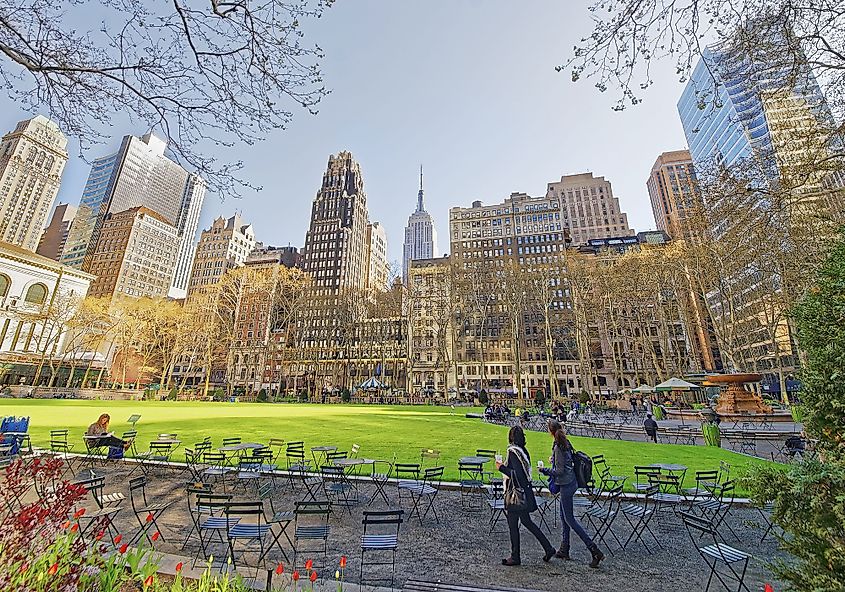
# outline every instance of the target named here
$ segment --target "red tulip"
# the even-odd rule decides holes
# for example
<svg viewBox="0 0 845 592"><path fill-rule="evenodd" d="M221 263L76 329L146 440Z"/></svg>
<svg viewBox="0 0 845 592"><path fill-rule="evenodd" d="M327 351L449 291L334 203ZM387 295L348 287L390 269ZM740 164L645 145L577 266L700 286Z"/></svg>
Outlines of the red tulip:
<svg viewBox="0 0 845 592"><path fill-rule="evenodd" d="M153 575L149 575L144 581L143 584L144 588L146 588L152 585L154 581Z"/></svg>
<svg viewBox="0 0 845 592"><path fill-rule="evenodd" d="M148 513L146 520L147 523L152 522L154 518L152 514L153 513Z"/></svg>
<svg viewBox="0 0 845 592"><path fill-rule="evenodd" d="M282 563L279 563L275 570L276 575L281 575L284 571L284 567Z"/></svg>
<svg viewBox="0 0 845 592"><path fill-rule="evenodd" d="M54 563L48 570L48 575L52 576L56 574L58 570L58 563Z"/></svg>
<svg viewBox="0 0 845 592"><path fill-rule="evenodd" d="M95 540L97 541L101 541L104 536L104 531L101 531L96 535Z"/></svg>
<svg viewBox="0 0 845 592"><path fill-rule="evenodd" d="M294 571L293 575L292 576L293 581L296 582L298 581L300 576L298 571Z"/></svg>
<svg viewBox="0 0 845 592"><path fill-rule="evenodd" d="M86 511L85 508L80 508L80 509L76 511L73 517L74 519L78 519L84 515Z"/></svg>
<svg viewBox="0 0 845 592"><path fill-rule="evenodd" d="M116 544L116 545L120 543L122 539L122 535L120 534L118 534L114 539L114 544Z"/></svg>
<svg viewBox="0 0 845 592"><path fill-rule="evenodd" d="M311 570L313 565L313 561L310 559L305 561L305 569L309 571Z"/></svg>
<svg viewBox="0 0 845 592"><path fill-rule="evenodd" d="M23 573L27 571L29 566L28 565L27 563L23 563L20 568L20 572Z"/></svg>
<svg viewBox="0 0 845 592"><path fill-rule="evenodd" d="M774 590L771 584L766 583L764 587L764 592L774 592Z"/></svg>
<svg viewBox="0 0 845 592"><path fill-rule="evenodd" d="M124 543L119 549L119 553L121 554L125 554L128 549L128 544Z"/></svg>
<svg viewBox="0 0 845 592"><path fill-rule="evenodd" d="M161 532L157 531L152 535L152 541L156 541L160 537L160 533Z"/></svg>
<svg viewBox="0 0 845 592"><path fill-rule="evenodd" d="M71 524L71 522L70 521L66 521L61 525L63 529L67 529L70 528Z"/></svg>
<svg viewBox="0 0 845 592"><path fill-rule="evenodd" d="M317 576L316 571L312 571L310 577L310 581L313 583L317 580Z"/></svg>
<svg viewBox="0 0 845 592"><path fill-rule="evenodd" d="M184 563L180 562L176 565L175 570L177 573L181 572L181 571L183 567L183 564Z"/></svg>
<svg viewBox="0 0 845 592"><path fill-rule="evenodd" d="M79 525L78 523L74 523L71 528L70 531L73 532L77 532L79 529Z"/></svg>
<svg viewBox="0 0 845 592"><path fill-rule="evenodd" d="M341 556L340 561L340 566L341 568L345 568L347 563L347 559L346 556Z"/></svg>

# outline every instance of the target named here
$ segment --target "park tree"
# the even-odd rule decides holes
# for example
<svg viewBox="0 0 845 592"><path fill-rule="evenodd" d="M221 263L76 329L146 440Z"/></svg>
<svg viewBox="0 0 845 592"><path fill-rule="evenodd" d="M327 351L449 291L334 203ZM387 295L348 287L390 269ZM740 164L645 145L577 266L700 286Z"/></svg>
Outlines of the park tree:
<svg viewBox="0 0 845 592"><path fill-rule="evenodd" d="M800 342L805 354L801 376L803 384L802 399L805 432L817 441L817 457L806 458L785 468L767 467L752 475L752 486L757 502L775 501L773 519L786 533L781 539L781 545L798 560L776 562L774 567L778 576L788 582L791 589L801 591L840 591L845 585L845 550L843 546L843 517L845 513L845 382L841 379L845 371L845 235L843 231L839 241L819 270L816 282L797 306L794 312Z"/></svg>
<svg viewBox="0 0 845 592"><path fill-rule="evenodd" d="M270 315L273 334L279 335L276 345L279 352L278 362L281 368L278 390L279 394L286 388L290 372L290 361L294 359L294 355L301 345L301 320L308 301L309 290L311 283L311 277L303 271L280 266L276 271L278 275L278 285Z"/></svg>
<svg viewBox="0 0 845 592"><path fill-rule="evenodd" d="M78 310L82 299L69 291L55 290L44 303L36 307L25 307L16 314L21 321L31 323L30 335L27 339L27 349L32 343L32 348L36 353L38 360L32 384L38 384L42 379L42 374L46 366L50 373L51 384L58 369L57 351L62 339L66 337L66 327Z"/></svg>
<svg viewBox="0 0 845 592"><path fill-rule="evenodd" d="M703 276L702 295L717 292L727 315L739 320L737 305L768 307L762 310L766 326L775 327L783 316L794 324L802 357L802 399L806 410L805 431L817 441L818 456L791 464L784 470L773 466L757 471L750 483L757 502L774 500L773 520L786 532L780 542L794 559L775 563L776 572L794 591L838 591L845 587L845 556L842 543L845 490L845 455L843 451L845 392L841 378L845 374L843 288L845 281L845 236L831 241L830 225L840 221L843 165L842 119L845 91L845 11L840 2L800 2L793 0L608 0L593 4L594 29L563 68L571 71L573 80L591 78L602 92L611 89L619 93L617 110L642 101L640 94L652 84L653 62L664 58L674 61L680 81L686 81L705 44L718 43L751 64L762 64L777 74L783 85L762 98L778 105L791 100L789 122L769 122L775 149L791 145L797 148L778 155L755 154L737 167L718 167L697 177L735 189L731 192L703 188L700 199L705 209L722 207L734 216L730 224L708 224L694 252ZM808 107L782 91L812 83L810 72L817 77L833 117L807 117ZM729 366L746 365L742 323L735 323L718 338ZM734 298L742 287L742 272L779 302L757 297L743 301ZM698 95L700 109L718 102L720 80L712 75L712 87ZM762 174L746 175L748 165L760 167ZM734 275L724 266L742 264ZM779 240L770 241L773 228Z"/></svg>
<svg viewBox="0 0 845 592"><path fill-rule="evenodd" d="M599 91L618 93L615 109L620 110L641 103L648 88L652 86L658 62L670 61L680 82L687 81L704 48L711 43L726 43L753 59L763 60L787 73L786 83L793 83L805 74L807 64L819 75L828 101L840 105L845 87L845 12L839 2L805 2L798 0L599 0L589 7L594 29L576 45L573 52L557 70L569 72L573 81L592 80ZM704 101L714 99L715 93L709 92Z"/></svg>
<svg viewBox="0 0 845 592"><path fill-rule="evenodd" d="M102 140L115 121L128 116L134 123L165 134L175 158L205 178L211 191L223 197L236 196L250 184L236 175L243 163L219 160L207 151L214 145L230 148L259 141L271 130L286 127L298 107L314 114L321 98L326 95L319 68L322 50L304 41L303 24L320 16L333 0L230 0L176 0L170 3L153 3L130 0L97 0L59 3L48 0L0 1L0 82L12 101L28 111L46 112L66 132L79 139L83 151Z"/></svg>

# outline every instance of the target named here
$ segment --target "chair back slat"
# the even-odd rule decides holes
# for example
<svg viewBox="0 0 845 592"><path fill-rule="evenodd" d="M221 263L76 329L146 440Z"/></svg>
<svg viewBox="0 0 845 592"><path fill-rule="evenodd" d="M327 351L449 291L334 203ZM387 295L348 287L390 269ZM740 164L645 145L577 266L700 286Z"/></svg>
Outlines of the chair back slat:
<svg viewBox="0 0 845 592"><path fill-rule="evenodd" d="M393 524L398 525L403 523L404 510L390 510L386 511L364 511L362 523L365 528L370 525L389 525Z"/></svg>
<svg viewBox="0 0 845 592"><path fill-rule="evenodd" d="M325 501L300 501L295 503L295 515L323 515L327 517L331 510L332 505L331 502Z"/></svg>
<svg viewBox="0 0 845 592"><path fill-rule="evenodd" d="M264 509L261 501L229 501L224 506L224 511L227 516L258 516L259 518L264 515Z"/></svg>
<svg viewBox="0 0 845 592"><path fill-rule="evenodd" d="M224 453L214 452L205 452L202 457L204 462L207 464L217 465L221 465L225 464L226 457Z"/></svg>
<svg viewBox="0 0 845 592"><path fill-rule="evenodd" d="M423 482L424 482L430 485L435 484L439 484L442 478L444 471L444 467L441 466L437 467L429 468L424 470L423 478Z"/></svg>
<svg viewBox="0 0 845 592"><path fill-rule="evenodd" d="M688 532L694 543L696 543L696 540L692 532L694 530L703 534L707 534L717 539L718 534L711 521L707 519L685 512L679 512L683 522L688 531Z"/></svg>

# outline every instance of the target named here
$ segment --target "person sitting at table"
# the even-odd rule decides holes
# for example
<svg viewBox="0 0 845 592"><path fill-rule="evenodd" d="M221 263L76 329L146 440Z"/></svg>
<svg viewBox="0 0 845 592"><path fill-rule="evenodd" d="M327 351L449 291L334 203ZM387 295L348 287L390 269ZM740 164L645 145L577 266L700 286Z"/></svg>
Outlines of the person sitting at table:
<svg viewBox="0 0 845 592"><path fill-rule="evenodd" d="M658 426L657 422L653 419L651 414L648 414L646 418L643 423L644 429L648 437L652 439L654 443L657 443L657 434Z"/></svg>
<svg viewBox="0 0 845 592"><path fill-rule="evenodd" d="M125 451L132 444L110 434L108 430L110 419L110 414L102 413L96 422L92 423L88 428L85 435L88 437L88 447L104 447L115 448L120 447Z"/></svg>

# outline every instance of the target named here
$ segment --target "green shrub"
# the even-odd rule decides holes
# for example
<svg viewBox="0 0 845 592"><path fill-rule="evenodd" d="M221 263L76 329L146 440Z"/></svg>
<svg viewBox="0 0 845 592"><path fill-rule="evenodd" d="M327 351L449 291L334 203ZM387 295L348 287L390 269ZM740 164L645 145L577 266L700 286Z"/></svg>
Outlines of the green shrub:
<svg viewBox="0 0 845 592"><path fill-rule="evenodd" d="M349 389L345 388L341 390L341 400L343 403L347 403L351 402L351 399L352 395Z"/></svg>
<svg viewBox="0 0 845 592"><path fill-rule="evenodd" d="M257 403L258 402L264 403L268 401L268 395L266 389L262 388L258 393L256 399Z"/></svg>
<svg viewBox="0 0 845 592"><path fill-rule="evenodd" d="M489 397L486 391L487 390L482 389L479 393L478 398L480 405L482 405L486 406L489 402Z"/></svg>
<svg viewBox="0 0 845 592"><path fill-rule="evenodd" d="M701 425L702 432L706 446L720 447L721 443L720 427L716 424L711 422L706 422Z"/></svg>
<svg viewBox="0 0 845 592"><path fill-rule="evenodd" d="M816 283L793 310L799 346L805 354L801 375L803 385L801 410L805 431L817 441L818 457L781 467L765 467L750 473L749 482L756 503L774 501L773 522L785 531L781 546L793 556L788 560L777 560L773 566L776 575L786 582L789 589L801 592L845 590L845 546L843 542L843 525L845 521L845 321L845 230L817 274Z"/></svg>

